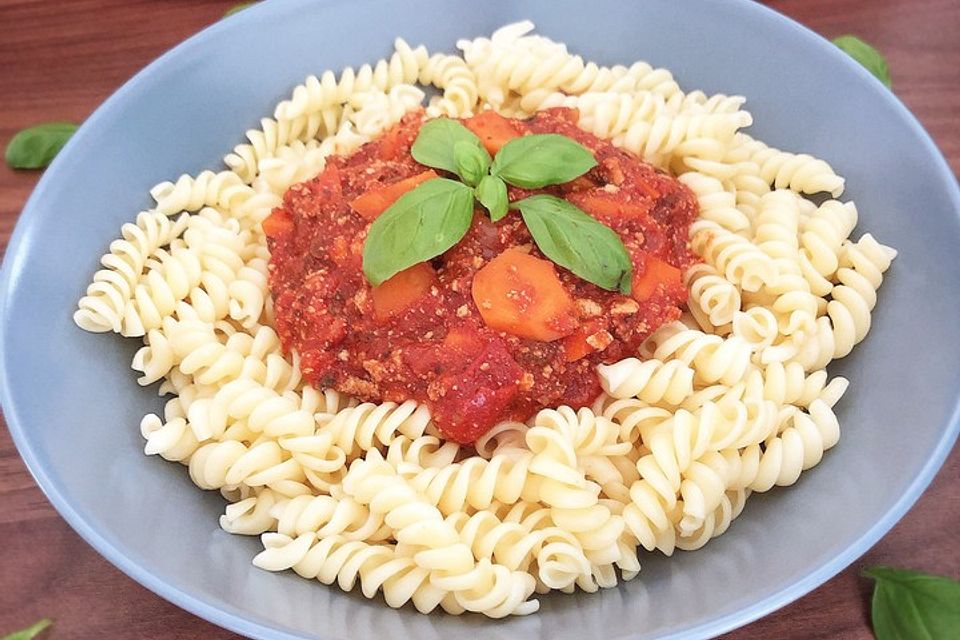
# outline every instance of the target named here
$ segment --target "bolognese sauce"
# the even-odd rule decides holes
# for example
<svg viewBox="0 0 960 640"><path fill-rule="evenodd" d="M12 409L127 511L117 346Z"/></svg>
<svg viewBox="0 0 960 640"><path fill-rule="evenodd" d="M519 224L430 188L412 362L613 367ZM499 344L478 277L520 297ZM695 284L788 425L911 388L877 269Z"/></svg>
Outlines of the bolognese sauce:
<svg viewBox="0 0 960 640"><path fill-rule="evenodd" d="M422 111L407 115L395 128L346 157L332 157L318 177L290 188L279 208L264 223L271 253L270 280L277 329L286 351L297 351L305 380L371 402L418 400L428 406L439 429L450 439L469 444L501 420L525 420L541 408L563 404L577 407L590 404L601 391L595 367L636 354L639 344L660 325L678 318L687 294L680 274L695 260L687 246L688 227L697 214L696 198L683 184L625 151L578 128L574 109L551 109L526 120L506 119L489 111L464 122L493 154L509 138L531 133L557 133L574 139L592 152L598 164L588 173L566 184L533 191L509 187L510 202L541 192L564 198L618 233L632 260L634 276L631 296L605 290L546 260L515 210L494 224L479 206L467 235L443 255L410 268L372 288L362 272L363 245L371 222L402 194L428 179L443 175L416 162L409 151L425 118Z"/></svg>

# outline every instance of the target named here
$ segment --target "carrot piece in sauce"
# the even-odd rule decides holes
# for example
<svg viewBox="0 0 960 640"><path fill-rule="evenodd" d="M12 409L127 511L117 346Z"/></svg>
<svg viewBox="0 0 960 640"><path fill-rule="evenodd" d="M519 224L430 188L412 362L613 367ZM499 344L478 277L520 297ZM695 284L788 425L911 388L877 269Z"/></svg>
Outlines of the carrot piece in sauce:
<svg viewBox="0 0 960 640"><path fill-rule="evenodd" d="M508 249L493 259L475 274L472 287L472 296L485 323L491 328L525 338L548 342L567 336L577 329L577 322L573 300L562 284L551 262L535 257L516 249Z"/></svg>
<svg viewBox="0 0 960 640"><path fill-rule="evenodd" d="M430 263L422 262L398 273L372 289L372 298L375 314L378 320L384 321L404 311L429 292L436 280L436 274Z"/></svg>
<svg viewBox="0 0 960 640"><path fill-rule="evenodd" d="M632 287L632 295L635 300L642 302L650 298L661 284L671 288L683 288L681 270L651 254L644 254L644 269L634 276Z"/></svg>
<svg viewBox="0 0 960 640"><path fill-rule="evenodd" d="M567 199L574 204L592 216L599 219L628 218L638 218L648 215L650 208L649 203L624 200L621 194L602 192L592 191L581 191L568 194Z"/></svg>
<svg viewBox="0 0 960 640"><path fill-rule="evenodd" d="M606 322L600 319L594 319L586 322L573 333L563 339L564 358L568 362L573 362L582 358L598 350L597 341L594 335L606 330Z"/></svg>
<svg viewBox="0 0 960 640"><path fill-rule="evenodd" d="M261 224L265 235L270 238L276 238L293 231L295 226L293 219L285 209L277 208L268 217L263 220Z"/></svg>
<svg viewBox="0 0 960 640"><path fill-rule="evenodd" d="M425 181L438 177L437 173L431 169L416 175L365 193L350 202L350 207L362 217L370 221L374 220L403 195Z"/></svg>
<svg viewBox="0 0 960 640"><path fill-rule="evenodd" d="M509 120L493 111L489 110L480 113L464 121L464 125L479 137L487 151L492 155L496 154L505 143L522 135Z"/></svg>

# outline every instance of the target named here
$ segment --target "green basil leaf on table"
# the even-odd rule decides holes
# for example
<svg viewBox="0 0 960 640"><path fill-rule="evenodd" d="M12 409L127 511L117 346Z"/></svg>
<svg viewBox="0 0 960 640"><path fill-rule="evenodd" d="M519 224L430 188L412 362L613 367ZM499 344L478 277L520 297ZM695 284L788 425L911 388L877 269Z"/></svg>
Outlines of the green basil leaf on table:
<svg viewBox="0 0 960 640"><path fill-rule="evenodd" d="M8 165L15 169L36 169L48 166L77 129L78 125L66 122L54 122L37 125L20 131L11 139L6 149L5 158Z"/></svg>
<svg viewBox="0 0 960 640"><path fill-rule="evenodd" d="M485 149L476 147L470 142L461 140L456 142L454 146L454 155L457 166L457 173L468 186L476 187L489 170L491 159Z"/></svg>
<svg viewBox="0 0 960 640"><path fill-rule="evenodd" d="M876 581L872 602L872 620L875 637L879 640L911 640L915 638L934 640L956 638L960 625L960 582L947 578L914 571L878 566L866 569L864 575Z"/></svg>
<svg viewBox="0 0 960 640"><path fill-rule="evenodd" d="M477 199L489 212L491 221L496 222L504 217L508 211L508 197L506 184L500 179L494 176L486 175L480 182L475 191Z"/></svg>
<svg viewBox="0 0 960 640"><path fill-rule="evenodd" d="M632 288L632 262L619 236L612 230L565 200L549 195L535 195L512 204L511 208L519 209L526 225L540 250L550 259L581 278L605 289L629 295Z"/></svg>
<svg viewBox="0 0 960 640"><path fill-rule="evenodd" d="M492 175L499 177L508 183L521 188L533 189L564 183L583 175L597 164L591 152L582 145L565 136L557 134L535 134L512 139L503 146L495 156L491 170Z"/></svg>
<svg viewBox="0 0 960 640"><path fill-rule="evenodd" d="M416 161L427 166L459 174L455 148L458 142L463 142L471 145L480 150L489 157L479 138L463 125L448 118L436 118L425 123L421 128L411 148L411 154Z"/></svg>
<svg viewBox="0 0 960 640"><path fill-rule="evenodd" d="M257 3L255 2L242 2L233 6L224 12L223 17L228 17L237 13Z"/></svg>
<svg viewBox="0 0 960 640"><path fill-rule="evenodd" d="M875 48L858 37L851 35L844 35L834 39L832 42L868 70L888 88L892 88L892 81L888 65L882 54Z"/></svg>
<svg viewBox="0 0 960 640"><path fill-rule="evenodd" d="M44 630L52 624L52 620L45 618L26 628L12 633L4 637L0 640L31 640L39 635Z"/></svg>
<svg viewBox="0 0 960 640"><path fill-rule="evenodd" d="M474 196L470 188L460 182L441 178L426 181L402 196L372 223L363 249L363 271L368 281L375 286L380 284L402 270L442 254L453 246L465 235L472 221Z"/></svg>

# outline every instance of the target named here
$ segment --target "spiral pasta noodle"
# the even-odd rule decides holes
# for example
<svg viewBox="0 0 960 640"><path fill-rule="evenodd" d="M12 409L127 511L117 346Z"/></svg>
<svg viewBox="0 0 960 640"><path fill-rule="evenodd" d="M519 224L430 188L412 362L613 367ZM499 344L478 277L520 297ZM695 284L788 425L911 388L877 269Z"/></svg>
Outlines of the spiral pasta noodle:
<svg viewBox="0 0 960 640"><path fill-rule="evenodd" d="M807 154L796 154L775 149L742 133L740 138L730 151L729 159L747 160L757 167L757 175L774 188L788 188L798 192L813 194L820 192L826 192L837 198L844 190L844 179L837 175L828 163Z"/></svg>
<svg viewBox="0 0 960 640"><path fill-rule="evenodd" d="M279 155L284 151L329 135L338 130L342 123L350 117L352 111L345 101L307 115L282 119L264 118L260 121L261 129L251 129L246 132L248 143L235 146L231 153L224 157L224 163L247 184L252 183L255 177L263 171L263 163Z"/></svg>
<svg viewBox="0 0 960 640"><path fill-rule="evenodd" d="M636 397L642 401L654 404L661 402L672 404L681 404L685 398L693 393L693 385L694 371L681 360L673 360L665 362L654 359L642 361L632 357L610 365L601 365L598 370L604 391L617 398Z"/></svg>
<svg viewBox="0 0 960 640"><path fill-rule="evenodd" d="M423 436L430 423L430 414L426 408L412 401L408 401L401 404L391 403L374 404L366 403L337 412L330 421L320 427L321 432L330 433L334 441L348 456L353 455L355 451L370 451L373 447L389 445L397 434L412 438Z"/></svg>
<svg viewBox="0 0 960 640"><path fill-rule="evenodd" d="M285 121L319 112L333 106L346 104L353 94L374 90L385 92L400 84L410 84L417 81L421 68L427 63L428 53L424 47L411 48L404 40L398 38L395 42L395 52L387 59L383 59L372 65L363 65L357 70L347 67L339 77L329 71L319 77L311 76L293 90L291 98L278 104L273 115L277 121Z"/></svg>
<svg viewBox="0 0 960 640"><path fill-rule="evenodd" d="M473 115L479 96L476 76L463 59L454 55L436 54L427 59L420 70L419 83L430 84L444 91L441 100L436 104L435 111L428 111L428 115L434 116L441 115L461 118Z"/></svg>
<svg viewBox="0 0 960 640"><path fill-rule="evenodd" d="M719 333L732 324L742 305L742 297L739 289L720 274L716 268L704 263L693 265L686 271L685 278L689 293L688 308L701 328Z"/></svg>
<svg viewBox="0 0 960 640"><path fill-rule="evenodd" d="M183 215L172 221L165 213L158 211L145 211L138 214L136 223L125 223L121 229L121 238L111 243L109 252L102 257L100 261L104 268L96 272L85 296L78 302L78 309L74 314L74 322L85 330L95 332L113 331L120 333L123 319L122 311L134 294L148 260L181 235L187 227L188 217Z"/></svg>

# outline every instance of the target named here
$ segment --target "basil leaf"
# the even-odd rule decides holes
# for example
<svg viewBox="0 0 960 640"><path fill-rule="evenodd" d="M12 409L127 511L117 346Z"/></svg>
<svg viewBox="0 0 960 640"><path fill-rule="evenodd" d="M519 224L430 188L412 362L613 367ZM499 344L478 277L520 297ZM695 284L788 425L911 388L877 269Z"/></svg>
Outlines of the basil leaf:
<svg viewBox="0 0 960 640"><path fill-rule="evenodd" d="M485 149L476 147L470 142L459 140L454 145L454 156L457 167L456 172L466 184L472 187L476 187L489 170L491 159Z"/></svg>
<svg viewBox="0 0 960 640"><path fill-rule="evenodd" d="M257 3L255 2L242 2L235 5L224 12L223 17L225 18L233 15Z"/></svg>
<svg viewBox="0 0 960 640"><path fill-rule="evenodd" d="M507 185L500 179L493 176L487 175L480 182L475 191L477 199L490 212L490 219L495 222L503 218L508 211L508 204Z"/></svg>
<svg viewBox="0 0 960 640"><path fill-rule="evenodd" d="M864 67L887 87L892 89L892 82L888 64L880 52L872 46L856 36L850 35L844 35L834 39L832 42Z"/></svg>
<svg viewBox="0 0 960 640"><path fill-rule="evenodd" d="M15 169L34 169L47 167L77 129L78 125L65 122L54 122L42 124L19 131L11 140L6 148L5 158L8 165Z"/></svg>
<svg viewBox="0 0 960 640"><path fill-rule="evenodd" d="M514 186L530 189L541 188L545 186L564 183L583 175L597 164L591 152L583 146L568 137L557 134L537 134L515 138L506 143L495 156L491 172Z"/></svg>
<svg viewBox="0 0 960 640"><path fill-rule="evenodd" d="M31 640L52 624L50 619L45 618L27 628L14 632L2 638L2 640Z"/></svg>
<svg viewBox="0 0 960 640"><path fill-rule="evenodd" d="M914 571L893 569L888 567L874 567L863 571L864 575L876 581L872 602L872 621L876 640L910 640L914 638L928 638L934 640L942 638L954 638L960 628L960 582L947 578Z"/></svg>
<svg viewBox="0 0 960 640"><path fill-rule="evenodd" d="M402 270L440 255L452 247L465 235L471 224L473 211L473 191L462 183L442 178L435 178L421 184L402 196L372 223L363 249L363 271L368 281L375 286L380 284Z"/></svg>
<svg viewBox="0 0 960 640"><path fill-rule="evenodd" d="M411 148L411 154L416 161L427 166L459 174L455 150L456 143L463 142L472 145L487 155L487 162L489 166L489 157L479 138L463 125L448 118L436 118L425 123L421 128Z"/></svg>
<svg viewBox="0 0 960 640"><path fill-rule="evenodd" d="M516 202L510 207L519 209L526 225L540 250L555 263L569 270L579 277L605 289L629 295L632 288L632 262L619 236L612 230L565 200L549 195L535 195Z"/></svg>

